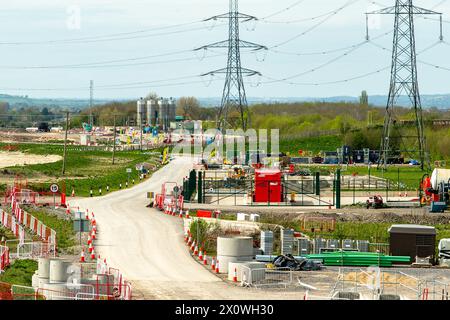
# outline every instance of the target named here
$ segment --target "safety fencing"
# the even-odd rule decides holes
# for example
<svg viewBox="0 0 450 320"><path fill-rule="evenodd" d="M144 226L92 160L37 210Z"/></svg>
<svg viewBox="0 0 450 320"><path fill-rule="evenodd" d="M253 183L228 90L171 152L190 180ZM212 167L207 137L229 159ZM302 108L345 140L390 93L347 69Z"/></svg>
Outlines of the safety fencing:
<svg viewBox="0 0 450 320"><path fill-rule="evenodd" d="M23 242L20 240L7 240L6 243L7 247L10 248L10 255L11 259L33 259L35 260L39 258L52 258L56 257L56 249L55 245L47 242L32 242L34 241L27 242Z"/></svg>
<svg viewBox="0 0 450 320"><path fill-rule="evenodd" d="M242 285L248 287L253 287L257 288L264 287L283 287L287 288L289 286L293 283L293 272L289 268L285 268L269 269L268 268L252 269L246 266L242 266L241 273Z"/></svg>
<svg viewBox="0 0 450 320"><path fill-rule="evenodd" d="M20 206L19 202L14 199L14 196L11 203L11 210L12 214L8 213L1 209L1 224L6 228L12 231L15 236L20 239L24 240L25 232L24 228L26 228L38 236L44 241L56 247L56 231L48 227L43 223L30 214L23 210Z"/></svg>
<svg viewBox="0 0 450 320"><path fill-rule="evenodd" d="M132 292L130 282L124 281L121 274L118 280L114 275L114 280L104 282L103 279L113 277L113 274L97 275L98 276L83 281L84 283L58 283L45 285L43 288L37 288L13 285L0 282L0 300L131 300L132 296Z"/></svg>
<svg viewBox="0 0 450 320"><path fill-rule="evenodd" d="M362 269L351 269L340 269L337 281L332 291L333 293L340 292L364 293L368 296L375 300L379 300L386 299L390 296L401 297L408 299L421 300L449 300L449 284L433 279L421 279L397 270L391 270L387 271L377 269L370 271Z"/></svg>
<svg viewBox="0 0 450 320"><path fill-rule="evenodd" d="M9 266L10 260L9 252L9 248L6 246L0 246L0 272L4 271L7 266Z"/></svg>

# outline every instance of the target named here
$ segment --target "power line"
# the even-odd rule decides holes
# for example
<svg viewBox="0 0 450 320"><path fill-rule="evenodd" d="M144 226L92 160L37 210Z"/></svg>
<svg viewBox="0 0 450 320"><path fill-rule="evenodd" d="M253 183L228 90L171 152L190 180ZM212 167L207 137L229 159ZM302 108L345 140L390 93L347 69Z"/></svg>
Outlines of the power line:
<svg viewBox="0 0 450 320"><path fill-rule="evenodd" d="M307 74L312 73L318 70L322 69L327 66L347 56L353 52L357 50L368 43L368 41L365 41L361 43L360 44L353 47L349 50L345 52L345 53L334 58L314 68L285 78L271 81L265 83L282 82L292 79L300 77Z"/></svg>
<svg viewBox="0 0 450 320"><path fill-rule="evenodd" d="M304 36L317 28L329 20L350 5L357 2L362 1L360 0L351 0L347 2L347 4L335 10L331 13L326 16L326 18L321 20L317 23L301 33L294 36L273 46L269 47L269 49L272 49L280 47L285 45L303 36Z"/></svg>
<svg viewBox="0 0 450 320"><path fill-rule="evenodd" d="M305 22L309 21L313 21L319 19L323 17L332 16L338 13L344 9L360 1L361 0L349 0L342 6L338 8L319 15L311 17L299 19L291 20L273 21L267 20L264 18L260 20L262 22L272 24L292 24Z"/></svg>
<svg viewBox="0 0 450 320"><path fill-rule="evenodd" d="M290 85L307 86L319 86L336 84L345 83L361 79L366 78L373 75L378 74L390 68L390 66L385 66L385 67L378 69L374 71L355 76L348 78L344 79L325 82L301 82L303 83L298 82L284 81L282 82ZM276 80L269 77L264 77L270 80ZM262 82L262 84L268 83L270 82Z"/></svg>
<svg viewBox="0 0 450 320"><path fill-rule="evenodd" d="M146 62L123 64L109 64L101 65L100 66L101 62L83 64L73 65L64 65L42 66L8 66L6 65L0 66L0 69L13 70L21 70L44 69L94 69L113 68L117 68L137 66L143 66L147 65L162 64L198 60L198 57L191 57L189 58L180 58L176 59L162 60L150 62ZM215 55L207 56L202 59L209 59L222 56L226 54L217 54ZM132 61L146 59L143 57L139 58L124 59L121 61ZM163 56L162 54L157 56Z"/></svg>
<svg viewBox="0 0 450 320"><path fill-rule="evenodd" d="M305 0L300 0L287 7L272 14L266 16L258 20L265 20L272 17L283 13L290 10L291 9L305 2Z"/></svg>
<svg viewBox="0 0 450 320"><path fill-rule="evenodd" d="M291 52L279 50L271 49L270 51L277 53L286 55L303 56L322 55L326 55L351 49L356 47L366 42L366 40L361 42L348 46L336 49L326 50L322 51L308 52ZM392 30L390 31L373 38L375 40L386 36L392 33L394 31Z"/></svg>
<svg viewBox="0 0 450 320"><path fill-rule="evenodd" d="M64 39L50 40L38 41L6 42L0 42L0 45L45 45L60 44L81 43L85 43L103 41L109 41L125 39L135 39L135 37L127 38L123 38L123 36L128 35L133 35L168 29L196 24L204 22L202 21L195 21L193 22L185 23L162 27L141 30L130 32L117 33L109 34L98 36L85 37ZM205 27L190 29L183 31L176 31L172 33L179 33L187 32L204 29ZM144 37L164 35L173 34L171 33L161 33L146 35Z"/></svg>

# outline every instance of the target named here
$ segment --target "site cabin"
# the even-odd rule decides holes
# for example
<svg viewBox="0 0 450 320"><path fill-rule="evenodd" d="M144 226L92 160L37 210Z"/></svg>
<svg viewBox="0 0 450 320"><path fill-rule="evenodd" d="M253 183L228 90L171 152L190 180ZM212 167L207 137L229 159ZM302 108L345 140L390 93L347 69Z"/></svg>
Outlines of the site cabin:
<svg viewBox="0 0 450 320"><path fill-rule="evenodd" d="M435 258L436 229L430 226L416 225L410 225L406 224L404 225L392 225L388 231L390 235L390 254L394 256L410 256L412 261L416 261L416 257L421 258L428 258L429 256L431 263Z"/></svg>
<svg viewBox="0 0 450 320"><path fill-rule="evenodd" d="M283 199L282 172L277 169L255 169L255 189L253 202L258 203L281 203Z"/></svg>

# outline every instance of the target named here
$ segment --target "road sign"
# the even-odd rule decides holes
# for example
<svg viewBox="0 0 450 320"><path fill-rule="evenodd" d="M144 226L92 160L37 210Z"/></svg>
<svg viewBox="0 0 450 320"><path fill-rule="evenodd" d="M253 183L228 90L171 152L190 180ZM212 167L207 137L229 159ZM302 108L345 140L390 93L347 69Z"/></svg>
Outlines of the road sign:
<svg viewBox="0 0 450 320"><path fill-rule="evenodd" d="M58 185L54 184L53 183L50 187L51 192L53 193L57 193L59 189Z"/></svg>
<svg viewBox="0 0 450 320"><path fill-rule="evenodd" d="M78 219L73 221L73 225L75 233L76 232L89 232L90 230L90 221L85 219Z"/></svg>

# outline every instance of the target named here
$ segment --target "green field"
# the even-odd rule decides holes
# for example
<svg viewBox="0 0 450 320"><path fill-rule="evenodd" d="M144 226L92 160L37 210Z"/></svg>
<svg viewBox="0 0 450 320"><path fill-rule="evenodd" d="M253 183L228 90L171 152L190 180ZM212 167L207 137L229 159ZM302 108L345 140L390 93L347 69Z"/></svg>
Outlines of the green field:
<svg viewBox="0 0 450 320"><path fill-rule="evenodd" d="M338 136L324 136L312 137L298 138L286 136L280 136L280 152L289 152L291 156L295 157L299 155L299 150L310 151L316 154L322 151L336 151L338 147L342 147L343 143L342 139Z"/></svg>
<svg viewBox="0 0 450 320"><path fill-rule="evenodd" d="M139 183L139 173L135 169L135 165L145 162L159 166L159 155L142 153L139 151L130 151L116 152L116 164L112 166L112 153L104 151L78 151L71 148L67 154L66 169L65 176L62 175L63 160L53 163L18 166L10 167L3 171L2 176L9 175L7 176L19 175L29 180L35 179L40 181L30 183L30 186L37 191L49 191L49 186L53 183L58 182L62 187L65 182L66 194L70 195L73 187L75 191L76 196L89 196L91 187L96 196L99 192L99 188L102 188L102 194L105 194L108 185L111 191L118 190L120 183L124 189L127 181L130 187L133 183L133 178L135 183ZM63 155L62 147L59 145L45 144L18 144L19 150L25 153L41 155ZM129 176L125 169L131 168L132 172ZM162 150L153 150L158 154ZM1 147L6 144L0 144Z"/></svg>

